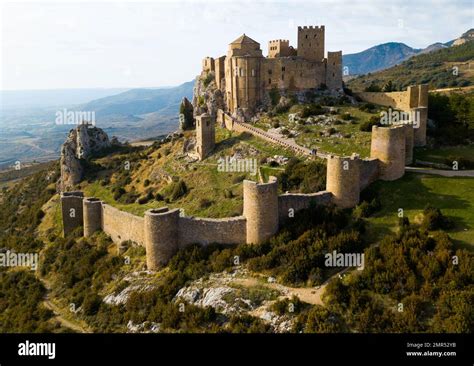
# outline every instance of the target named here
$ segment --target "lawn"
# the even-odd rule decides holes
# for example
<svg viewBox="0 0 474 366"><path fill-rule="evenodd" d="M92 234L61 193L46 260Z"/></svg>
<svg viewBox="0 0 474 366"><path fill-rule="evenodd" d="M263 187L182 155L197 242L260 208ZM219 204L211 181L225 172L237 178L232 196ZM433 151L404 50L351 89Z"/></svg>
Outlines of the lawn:
<svg viewBox="0 0 474 366"><path fill-rule="evenodd" d="M466 158L473 159L474 157L474 145L460 145L462 146L446 147L442 147L434 149L424 148L416 148L414 152L415 154L415 159L437 163L442 163L446 164L446 159L451 156L458 157L458 156Z"/></svg>
<svg viewBox="0 0 474 366"><path fill-rule="evenodd" d="M456 227L448 233L454 240L457 245L474 249L474 178L452 178L430 175L407 173L403 178L392 182L377 181L370 187L377 191L382 204L382 210L369 218L368 233L369 237L372 241L379 240L384 235L396 231L398 223L398 209L402 207L405 216L409 218L411 223L418 221L425 206L430 204L440 209L443 213L454 221Z"/></svg>

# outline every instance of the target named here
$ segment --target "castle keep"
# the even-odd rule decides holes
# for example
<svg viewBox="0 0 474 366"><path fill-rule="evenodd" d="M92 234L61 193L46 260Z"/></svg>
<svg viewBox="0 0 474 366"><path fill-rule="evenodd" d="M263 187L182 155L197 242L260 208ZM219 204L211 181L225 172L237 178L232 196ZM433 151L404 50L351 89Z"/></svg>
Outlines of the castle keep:
<svg viewBox="0 0 474 366"><path fill-rule="evenodd" d="M342 51L328 52L325 59L325 30L324 26L298 27L298 44L296 49L289 45L289 40L270 40L268 46L268 56L264 57L259 43L244 34L229 44L227 54L218 58L206 57L203 61L202 69L204 74L213 72L217 88L223 91L227 112L233 116L239 118L247 119L253 115L261 105L268 103L270 90L275 89L285 92L299 92L324 86L331 90L342 90Z"/></svg>

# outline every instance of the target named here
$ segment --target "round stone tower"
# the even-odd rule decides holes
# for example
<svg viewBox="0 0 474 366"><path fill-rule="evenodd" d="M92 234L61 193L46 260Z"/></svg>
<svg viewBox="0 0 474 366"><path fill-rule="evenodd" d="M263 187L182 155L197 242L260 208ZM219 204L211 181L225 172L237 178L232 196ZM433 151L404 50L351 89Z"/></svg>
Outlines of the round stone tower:
<svg viewBox="0 0 474 366"><path fill-rule="evenodd" d="M166 206L159 209L151 209L145 212L144 219L144 237L146 253L147 266L149 270L156 270L166 265L170 258L177 252L179 243L179 221L180 209L169 210Z"/></svg>
<svg viewBox="0 0 474 366"><path fill-rule="evenodd" d="M278 183L276 177L271 176L268 183L257 183L253 181L244 180L243 185L243 197L244 201L243 208L243 215L247 221L246 225L247 229L247 244L258 244L268 239L275 234L278 230L279 213L278 208Z"/></svg>
<svg viewBox="0 0 474 366"><path fill-rule="evenodd" d="M402 124L398 126L390 127L383 127L373 126L371 144L371 157L380 160L380 179L389 181L399 179L404 175L405 169L405 149L406 143L405 128Z"/></svg>
<svg viewBox="0 0 474 366"><path fill-rule="evenodd" d="M90 237L94 232L102 229L102 201L97 198L90 197L83 200L84 229L84 237Z"/></svg>
<svg viewBox="0 0 474 366"><path fill-rule="evenodd" d="M358 154L354 154L350 157L329 156L327 160L327 174L326 191L333 193L333 202L338 206L342 208L350 208L355 206L359 203L360 189L360 160Z"/></svg>

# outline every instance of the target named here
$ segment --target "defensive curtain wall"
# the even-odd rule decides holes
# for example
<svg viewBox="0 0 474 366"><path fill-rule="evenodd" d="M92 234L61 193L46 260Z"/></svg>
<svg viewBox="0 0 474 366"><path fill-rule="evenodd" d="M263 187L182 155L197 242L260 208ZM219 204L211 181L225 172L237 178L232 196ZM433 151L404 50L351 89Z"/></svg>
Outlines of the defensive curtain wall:
<svg viewBox="0 0 474 366"><path fill-rule="evenodd" d="M142 218L119 210L95 198L84 198L82 192L63 192L61 197L63 224L65 235L80 226L84 226L84 236L88 237L96 231L101 230L108 234L116 244L129 240L146 248L147 266L150 270L160 269L180 249L194 243L205 245L212 243L229 244L250 243L261 243L277 233L280 225L297 211L308 207L312 204L320 205L335 204L342 208L350 208L358 204L360 192L371 183L378 179L389 181L399 179L404 175L407 158L412 156L414 141L414 128L410 125L398 125L387 127L373 127L371 142L371 155L369 159L361 159L355 154L349 157L327 156L327 185L325 191L308 194L288 193L278 195L278 183L276 177L271 177L267 183L259 183L247 180L243 181L243 216L216 219L185 216L183 210L163 208L147 210ZM221 113L222 123L229 129L248 132L247 126ZM275 143L281 142L253 127L252 133Z"/></svg>
<svg viewBox="0 0 474 366"><path fill-rule="evenodd" d="M424 146L426 143L426 132L428 109L428 84L423 84L421 85L409 86L405 92L367 92L355 93L353 94L361 99L361 100L401 110L410 114L410 116L417 115L419 119L419 127L414 129L414 146Z"/></svg>

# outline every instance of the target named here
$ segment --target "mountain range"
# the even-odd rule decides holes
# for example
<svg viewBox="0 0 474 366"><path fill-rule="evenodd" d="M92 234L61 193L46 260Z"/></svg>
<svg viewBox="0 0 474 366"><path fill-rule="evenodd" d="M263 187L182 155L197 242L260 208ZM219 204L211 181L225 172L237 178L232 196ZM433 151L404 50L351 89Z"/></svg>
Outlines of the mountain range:
<svg viewBox="0 0 474 366"><path fill-rule="evenodd" d="M422 49L413 48L403 43L393 42L386 43L375 46L358 53L343 55L343 67L347 67L345 75L357 75L370 73L388 68L398 64L416 55L428 53L432 52L455 45L460 45L474 39L474 29L470 29L458 38L445 43L438 42L430 45Z"/></svg>

